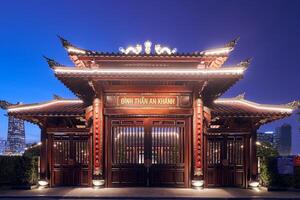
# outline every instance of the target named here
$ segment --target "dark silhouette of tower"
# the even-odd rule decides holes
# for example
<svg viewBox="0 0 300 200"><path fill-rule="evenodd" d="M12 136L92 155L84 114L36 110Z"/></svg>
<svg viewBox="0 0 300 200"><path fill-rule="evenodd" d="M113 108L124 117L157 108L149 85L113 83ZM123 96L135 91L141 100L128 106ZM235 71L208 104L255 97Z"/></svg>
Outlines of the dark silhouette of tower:
<svg viewBox="0 0 300 200"><path fill-rule="evenodd" d="M274 147L278 150L279 154L284 156L292 154L291 153L291 142L292 138L291 125L287 124L283 124L282 126L276 128L276 129L274 137Z"/></svg>

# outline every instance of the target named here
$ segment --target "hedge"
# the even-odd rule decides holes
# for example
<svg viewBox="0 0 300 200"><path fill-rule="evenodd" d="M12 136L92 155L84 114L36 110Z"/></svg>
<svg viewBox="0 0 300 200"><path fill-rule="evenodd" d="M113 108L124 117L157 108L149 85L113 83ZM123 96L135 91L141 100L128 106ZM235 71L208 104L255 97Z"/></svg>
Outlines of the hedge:
<svg viewBox="0 0 300 200"><path fill-rule="evenodd" d="M0 186L18 186L33 185L37 184L38 178L38 157L34 156L35 157L23 156L0 156Z"/></svg>
<svg viewBox="0 0 300 200"><path fill-rule="evenodd" d="M262 185L269 187L291 188L300 188L300 167L295 167L294 170L294 175L282 175L278 174L277 169L277 158L275 157L269 157L261 160L260 173L260 178Z"/></svg>

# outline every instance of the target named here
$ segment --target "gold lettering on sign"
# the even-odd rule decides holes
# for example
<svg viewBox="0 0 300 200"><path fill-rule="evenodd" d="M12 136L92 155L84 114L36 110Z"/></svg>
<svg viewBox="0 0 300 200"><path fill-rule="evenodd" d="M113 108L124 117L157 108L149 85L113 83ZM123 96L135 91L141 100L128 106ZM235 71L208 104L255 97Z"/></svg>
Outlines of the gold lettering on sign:
<svg viewBox="0 0 300 200"><path fill-rule="evenodd" d="M125 97L119 96L118 99L118 105L121 106L141 106L145 105L156 106L154 105L163 106L176 106L177 104L177 97L173 96L169 97L155 97L151 96L133 97Z"/></svg>

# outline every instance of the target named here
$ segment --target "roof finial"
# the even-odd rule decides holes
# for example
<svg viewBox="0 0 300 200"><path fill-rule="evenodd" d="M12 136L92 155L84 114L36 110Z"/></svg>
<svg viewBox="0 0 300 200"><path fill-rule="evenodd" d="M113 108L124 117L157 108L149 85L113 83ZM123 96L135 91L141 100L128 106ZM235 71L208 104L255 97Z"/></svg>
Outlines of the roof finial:
<svg viewBox="0 0 300 200"><path fill-rule="evenodd" d="M63 47L68 48L69 46L73 46L71 43L59 35L56 36L60 39L60 40L63 46Z"/></svg>
<svg viewBox="0 0 300 200"><path fill-rule="evenodd" d="M81 54L85 54L86 52L86 51L80 48L79 48L72 44L70 42L58 35L57 36L60 40L64 48L70 53Z"/></svg>
<svg viewBox="0 0 300 200"><path fill-rule="evenodd" d="M295 110L300 108L300 101L298 100L297 102L296 100L287 104L286 105L292 109Z"/></svg>
<svg viewBox="0 0 300 200"><path fill-rule="evenodd" d="M56 94L53 94L53 99L57 100L61 100L64 99L60 96Z"/></svg>
<svg viewBox="0 0 300 200"><path fill-rule="evenodd" d="M239 37L238 37L233 40L229 42L225 45L225 47L229 47L234 48L239 40L241 38Z"/></svg>
<svg viewBox="0 0 300 200"><path fill-rule="evenodd" d="M245 97L246 92L244 92L240 94L235 97L237 99L244 99Z"/></svg>
<svg viewBox="0 0 300 200"><path fill-rule="evenodd" d="M10 103L4 100L0 100L0 108L6 110L7 110L9 106L16 105L11 103Z"/></svg>
<svg viewBox="0 0 300 200"><path fill-rule="evenodd" d="M51 59L45 56L43 56L47 63L48 63L49 67L53 69L54 66L62 66L62 65L53 59Z"/></svg>
<svg viewBox="0 0 300 200"><path fill-rule="evenodd" d="M239 65L245 68L247 68L250 64L252 60L252 58L247 58L249 59L246 59L240 62Z"/></svg>

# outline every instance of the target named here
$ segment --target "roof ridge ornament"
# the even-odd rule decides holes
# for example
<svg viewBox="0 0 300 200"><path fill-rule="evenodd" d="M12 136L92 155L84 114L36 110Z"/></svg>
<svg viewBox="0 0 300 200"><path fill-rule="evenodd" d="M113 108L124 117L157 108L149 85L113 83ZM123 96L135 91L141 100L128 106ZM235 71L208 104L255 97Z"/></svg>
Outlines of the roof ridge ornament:
<svg viewBox="0 0 300 200"><path fill-rule="evenodd" d="M240 66L245 68L249 68L248 67L253 59L254 58L250 58L246 59L240 62L239 65Z"/></svg>
<svg viewBox="0 0 300 200"><path fill-rule="evenodd" d="M235 99L242 100L246 99L245 98L245 96L246 92L244 92L240 94L235 97Z"/></svg>
<svg viewBox="0 0 300 200"><path fill-rule="evenodd" d="M63 47L70 53L86 54L86 51L82 49L77 47L69 42L69 41L58 35L57 36L60 40L62 44Z"/></svg>
<svg viewBox="0 0 300 200"><path fill-rule="evenodd" d="M225 47L229 47L234 48L237 44L240 39L240 36L237 37L233 40L229 42L225 45Z"/></svg>
<svg viewBox="0 0 300 200"><path fill-rule="evenodd" d="M152 52L152 42L148 40L144 42L144 50L143 47L141 44L137 44L134 46L129 46L126 48L120 47L119 50L121 53L128 54L136 54L136 55L140 54L144 51L145 54L150 55ZM163 46L159 44L155 44L154 47L154 52L159 55L163 54L172 55L170 54L174 54L178 51L177 50L176 48L170 49L169 47Z"/></svg>
<svg viewBox="0 0 300 200"><path fill-rule="evenodd" d="M294 110L296 110L300 108L300 100L296 100L294 101L293 101L289 103L285 104L285 105Z"/></svg>
<svg viewBox="0 0 300 200"><path fill-rule="evenodd" d="M45 56L42 57L46 60L47 64L48 62L49 67L53 69L54 66L61 66L63 65L59 63L53 59L49 58Z"/></svg>
<svg viewBox="0 0 300 200"><path fill-rule="evenodd" d="M202 51L199 53L207 56L219 55L226 54L224 55L231 53L229 52L233 51L236 45L240 38L241 37L238 37L224 45L223 47L219 48L215 48Z"/></svg>
<svg viewBox="0 0 300 200"><path fill-rule="evenodd" d="M9 109L7 108L11 106L21 104L19 103L14 104L4 100L0 100L0 108L4 110L5 110Z"/></svg>
<svg viewBox="0 0 300 200"><path fill-rule="evenodd" d="M56 94L53 94L53 99L56 100L63 100L64 98Z"/></svg>
<svg viewBox="0 0 300 200"><path fill-rule="evenodd" d="M138 44L135 45L137 46L130 46L125 49L122 47L119 48L119 51L125 54L140 54L142 51L142 45Z"/></svg>

